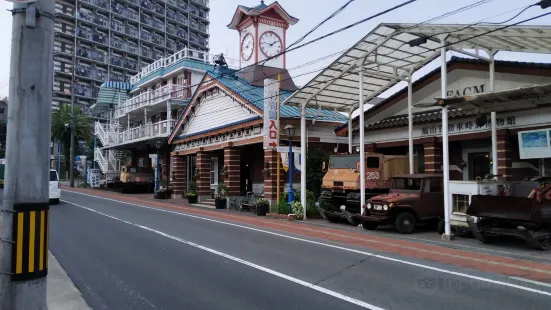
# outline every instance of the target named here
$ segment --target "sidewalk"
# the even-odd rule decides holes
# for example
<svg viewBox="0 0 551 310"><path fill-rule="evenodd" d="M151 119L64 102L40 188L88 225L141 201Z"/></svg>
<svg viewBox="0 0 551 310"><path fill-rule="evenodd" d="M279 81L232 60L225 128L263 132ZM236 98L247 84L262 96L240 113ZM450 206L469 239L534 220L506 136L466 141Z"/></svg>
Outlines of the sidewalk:
<svg viewBox="0 0 551 310"><path fill-rule="evenodd" d="M460 249L452 247L455 241L447 243L429 243L395 234L370 233L354 227L340 225L330 226L318 221L293 222L282 220L253 216L239 212L231 212L227 210L207 210L202 208L185 205L185 201L181 200L174 202L167 200L151 200L133 196L98 190L74 188L68 190L121 201L153 207L182 212L195 215L220 219L237 223L282 231L293 234L336 242L351 246L360 247L372 252L382 252L458 266L475 270L523 278L536 281L551 283L551 260L528 256L520 257L509 257L505 255L482 253L466 247ZM544 253L533 250L535 255ZM549 253L545 253L547 258Z"/></svg>
<svg viewBox="0 0 551 310"><path fill-rule="evenodd" d="M51 310L87 310L91 309L86 303L78 289L74 285L55 257L49 252L48 263L47 290L47 307Z"/></svg>

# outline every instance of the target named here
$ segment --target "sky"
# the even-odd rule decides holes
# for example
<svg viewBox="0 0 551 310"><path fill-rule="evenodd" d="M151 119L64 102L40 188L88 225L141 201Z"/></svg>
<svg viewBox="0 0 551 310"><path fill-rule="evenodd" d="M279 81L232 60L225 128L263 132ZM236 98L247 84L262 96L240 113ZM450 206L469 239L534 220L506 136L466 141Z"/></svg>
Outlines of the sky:
<svg viewBox="0 0 551 310"><path fill-rule="evenodd" d="M287 66L292 77L302 75L294 80L298 86L306 84L316 73L305 74L325 67L335 60L336 56L301 68L293 68L318 59L348 49L380 23L414 23L421 22L472 3L479 2L475 0L417 0L416 2L364 23L328 38L291 52L287 56ZM239 51L239 37L237 31L228 29L227 27L238 5L253 6L260 4L260 0L210 0L210 49L212 54L224 53L228 58L238 59ZM279 0L279 2L288 13L300 19L298 23L288 30L287 42L292 43L302 36L344 4L348 0ZM465 12L444 18L436 23L459 24L469 24L483 20L487 22L499 22L512 17L525 7L538 1L536 0L491 0L485 4ZM344 11L318 29L303 42L308 41L401 3L406 0L354 0ZM0 97L8 96L10 47L11 39L11 13L5 10L12 8L10 2L0 1L0 40L5 48L0 48ZM495 59L551 63L551 55L499 53ZM544 13L539 6L530 8L514 21L518 21ZM551 25L551 15L526 24ZM413 78L418 78L427 72L435 68L437 64L429 64L427 68L418 72ZM265 2L270 5L271 0Z"/></svg>

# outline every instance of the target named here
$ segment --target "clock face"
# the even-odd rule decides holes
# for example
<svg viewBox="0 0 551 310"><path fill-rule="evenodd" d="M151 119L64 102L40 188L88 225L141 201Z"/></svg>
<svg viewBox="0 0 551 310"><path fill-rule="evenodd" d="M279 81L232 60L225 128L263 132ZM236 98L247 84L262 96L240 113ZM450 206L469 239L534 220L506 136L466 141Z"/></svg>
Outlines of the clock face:
<svg viewBox="0 0 551 310"><path fill-rule="evenodd" d="M271 31L267 31L261 35L260 40L260 48L263 54L267 57L272 57L282 52L283 45L281 40L279 36L275 33Z"/></svg>
<svg viewBox="0 0 551 310"><path fill-rule="evenodd" d="M241 48L241 57L246 61L250 60L251 57L253 53L254 41L253 35L249 33L244 36L244 37L242 41Z"/></svg>

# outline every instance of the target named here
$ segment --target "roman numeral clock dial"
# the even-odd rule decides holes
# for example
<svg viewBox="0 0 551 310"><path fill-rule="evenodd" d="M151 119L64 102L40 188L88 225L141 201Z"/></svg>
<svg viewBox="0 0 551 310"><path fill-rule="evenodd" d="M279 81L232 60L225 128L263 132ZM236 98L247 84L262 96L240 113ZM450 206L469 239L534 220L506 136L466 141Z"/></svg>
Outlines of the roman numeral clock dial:
<svg viewBox="0 0 551 310"><path fill-rule="evenodd" d="M260 38L260 48L263 54L267 57L272 57L282 52L283 45L280 37L276 33L271 31L267 31L262 34Z"/></svg>
<svg viewBox="0 0 551 310"><path fill-rule="evenodd" d="M248 33L244 37L242 41L241 48L241 55L242 59L246 61L250 60L253 53L254 45L254 39L252 34Z"/></svg>

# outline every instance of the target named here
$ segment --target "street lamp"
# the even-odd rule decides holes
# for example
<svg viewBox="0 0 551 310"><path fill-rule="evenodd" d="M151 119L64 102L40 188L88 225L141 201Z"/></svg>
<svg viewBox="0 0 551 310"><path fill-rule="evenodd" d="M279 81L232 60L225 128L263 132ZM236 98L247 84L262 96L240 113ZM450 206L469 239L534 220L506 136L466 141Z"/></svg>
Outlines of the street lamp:
<svg viewBox="0 0 551 310"><path fill-rule="evenodd" d="M159 156L160 149L162 145L162 141L157 141L156 144L157 154L156 159L155 178L155 183L154 194L156 195L159 188L159 168L160 154Z"/></svg>
<svg viewBox="0 0 551 310"><path fill-rule="evenodd" d="M289 207L294 200L292 173L293 175L293 158L292 141L292 137L294 137L296 129L293 125L287 125L284 127L284 131L288 137L289 141L289 157L289 186L288 199Z"/></svg>

